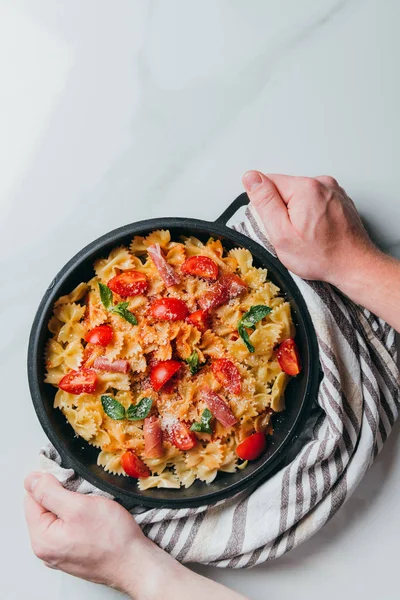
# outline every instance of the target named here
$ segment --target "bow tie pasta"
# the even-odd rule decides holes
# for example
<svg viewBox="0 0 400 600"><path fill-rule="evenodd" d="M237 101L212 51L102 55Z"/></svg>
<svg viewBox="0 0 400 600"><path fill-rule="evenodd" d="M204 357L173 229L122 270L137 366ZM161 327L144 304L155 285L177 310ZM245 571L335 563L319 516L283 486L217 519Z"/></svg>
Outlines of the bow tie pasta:
<svg viewBox="0 0 400 600"><path fill-rule="evenodd" d="M301 370L290 306L280 294L280 290L268 279L266 269L255 268L251 253L244 248L224 249L221 241L211 238L205 244L193 236L173 241L169 231L154 231L146 237L136 236L129 247L118 247L94 263L94 277L57 300L48 326L51 335L46 346L46 383L57 387L53 408L61 410L77 435L99 449L98 464L113 474L135 478L140 490L156 487L178 488L191 486L196 479L210 484L220 472L233 473L261 455L273 430L273 414L284 410L284 392L290 376L296 376Z"/></svg>

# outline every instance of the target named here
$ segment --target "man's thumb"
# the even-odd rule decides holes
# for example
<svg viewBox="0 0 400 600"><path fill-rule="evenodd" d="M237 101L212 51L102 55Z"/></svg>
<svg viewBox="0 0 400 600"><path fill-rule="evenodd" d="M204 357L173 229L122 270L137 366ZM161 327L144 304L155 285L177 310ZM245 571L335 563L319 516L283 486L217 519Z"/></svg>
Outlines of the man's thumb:
<svg viewBox="0 0 400 600"><path fill-rule="evenodd" d="M290 223L286 205L274 183L266 176L258 171L248 171L243 176L242 181L251 203L255 208L264 225L266 231L273 244L276 231L290 226Z"/></svg>
<svg viewBox="0 0 400 600"><path fill-rule="evenodd" d="M71 496L72 492L65 490L60 482L53 476L49 474L37 473L33 473L25 480L25 487L28 492L33 498L33 499L47 510L62 518L68 511L71 504Z"/></svg>

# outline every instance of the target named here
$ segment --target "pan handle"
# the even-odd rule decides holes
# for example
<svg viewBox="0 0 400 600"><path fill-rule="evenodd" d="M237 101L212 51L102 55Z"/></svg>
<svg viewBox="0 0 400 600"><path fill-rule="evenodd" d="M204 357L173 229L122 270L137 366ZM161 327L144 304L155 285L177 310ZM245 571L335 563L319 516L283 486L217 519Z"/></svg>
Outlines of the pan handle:
<svg viewBox="0 0 400 600"><path fill-rule="evenodd" d="M220 216L216 219L215 224L226 225L230 218L237 212L240 207L245 206L249 204L249 199L246 193L244 192L238 196L225 210Z"/></svg>

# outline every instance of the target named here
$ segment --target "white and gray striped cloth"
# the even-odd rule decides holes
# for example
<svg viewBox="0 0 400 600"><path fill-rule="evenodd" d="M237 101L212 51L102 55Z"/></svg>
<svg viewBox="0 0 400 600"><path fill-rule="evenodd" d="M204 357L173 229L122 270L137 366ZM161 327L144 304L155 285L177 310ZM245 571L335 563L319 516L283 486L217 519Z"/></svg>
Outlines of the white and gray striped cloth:
<svg viewBox="0 0 400 600"><path fill-rule="evenodd" d="M307 427L282 469L255 489L241 493L214 506L180 510L151 509L134 516L147 536L181 562L196 562L223 567L246 568L279 557L309 538L329 520L350 496L381 449L398 415L400 382L396 359L395 333L391 327L365 309L354 304L330 286L322 283L306 281L293 276L308 306L318 338L323 377L318 396ZM58 454L51 445L41 451L43 469L54 474L67 488L84 493L104 494L69 470L60 467ZM248 207L244 221L233 228L250 237L273 252L256 214Z"/></svg>

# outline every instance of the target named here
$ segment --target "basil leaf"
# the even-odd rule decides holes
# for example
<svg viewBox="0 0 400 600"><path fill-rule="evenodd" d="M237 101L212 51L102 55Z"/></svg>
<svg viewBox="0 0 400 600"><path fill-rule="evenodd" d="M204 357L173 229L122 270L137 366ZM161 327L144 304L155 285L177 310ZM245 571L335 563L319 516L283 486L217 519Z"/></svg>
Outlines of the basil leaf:
<svg viewBox="0 0 400 600"><path fill-rule="evenodd" d="M213 416L211 412L207 407L203 412L201 416L201 420L202 421L193 423L191 427L191 431L207 433L213 433L210 422Z"/></svg>
<svg viewBox="0 0 400 600"><path fill-rule="evenodd" d="M186 361L189 367L190 371L192 375L196 374L199 369L199 358L198 354L196 350L194 350L192 354L186 359Z"/></svg>
<svg viewBox="0 0 400 600"><path fill-rule="evenodd" d="M131 405L128 409L126 413L126 418L132 421L141 420L147 417L151 409L153 400L144 396L137 405Z"/></svg>
<svg viewBox="0 0 400 600"><path fill-rule="evenodd" d="M138 323L137 319L134 314L130 311L128 309L129 303L127 302L121 302L111 308L111 312L112 312L118 315L123 318L131 324L133 325L137 325Z"/></svg>
<svg viewBox="0 0 400 600"><path fill-rule="evenodd" d="M253 345L251 343L249 337L249 335L245 327L240 320L238 327L238 332L240 336L243 340L246 346L250 353L254 353L255 349Z"/></svg>
<svg viewBox="0 0 400 600"><path fill-rule="evenodd" d="M106 395L102 395L101 400L104 411L111 419L116 420L121 420L125 418L125 409L123 405L116 400L110 396Z"/></svg>
<svg viewBox="0 0 400 600"><path fill-rule="evenodd" d="M102 303L106 309L106 310L110 310L112 308L113 302L113 296L112 292L108 286L104 284L100 283L99 282L99 286L100 298Z"/></svg>
<svg viewBox="0 0 400 600"><path fill-rule="evenodd" d="M263 305L256 305L251 307L249 311L244 314L241 319L241 324L247 328L254 328L255 324L262 319L271 312L272 309L270 307Z"/></svg>

